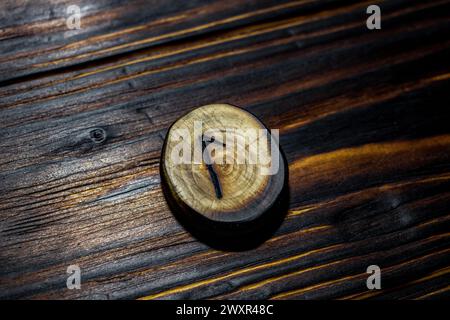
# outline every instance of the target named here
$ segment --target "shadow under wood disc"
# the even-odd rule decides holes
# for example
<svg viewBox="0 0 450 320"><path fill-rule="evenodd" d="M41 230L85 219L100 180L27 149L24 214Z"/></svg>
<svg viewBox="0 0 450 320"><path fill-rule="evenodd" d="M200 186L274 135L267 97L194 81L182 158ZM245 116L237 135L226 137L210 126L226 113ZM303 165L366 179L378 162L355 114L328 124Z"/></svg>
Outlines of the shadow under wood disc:
<svg viewBox="0 0 450 320"><path fill-rule="evenodd" d="M284 155L279 147L278 141L254 115L242 109L226 104L214 104L197 108L176 121L170 128L165 140L161 157L161 182L166 199L177 220L195 237L214 248L226 250L247 250L257 246L269 238L279 227L287 211L289 201L288 182L288 168Z"/></svg>

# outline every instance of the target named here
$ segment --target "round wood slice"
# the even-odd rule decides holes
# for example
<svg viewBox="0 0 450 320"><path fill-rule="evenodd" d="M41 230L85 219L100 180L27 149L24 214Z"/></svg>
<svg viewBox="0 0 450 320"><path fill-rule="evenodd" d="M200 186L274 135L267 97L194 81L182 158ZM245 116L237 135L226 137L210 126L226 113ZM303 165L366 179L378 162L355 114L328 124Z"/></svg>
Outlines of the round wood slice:
<svg viewBox="0 0 450 320"><path fill-rule="evenodd" d="M165 194L169 204L178 219L194 234L193 230L201 232L209 237L232 237L253 232L264 228L264 223L273 223L275 216L282 214L277 205L287 185L287 168L285 159L276 140L262 123L252 114L240 108L225 104L214 104L197 108L176 121L168 131L164 144L161 161L161 179ZM263 217L269 214L273 217Z"/></svg>

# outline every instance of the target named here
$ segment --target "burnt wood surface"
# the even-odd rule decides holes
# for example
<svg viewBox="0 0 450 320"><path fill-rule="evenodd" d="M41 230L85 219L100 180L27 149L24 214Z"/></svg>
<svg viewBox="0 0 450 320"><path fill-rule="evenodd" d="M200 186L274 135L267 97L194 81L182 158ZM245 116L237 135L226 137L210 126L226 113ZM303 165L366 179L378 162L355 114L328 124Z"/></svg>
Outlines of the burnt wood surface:
<svg viewBox="0 0 450 320"><path fill-rule="evenodd" d="M428 299L449 297L450 264L450 115L449 109L450 71L450 1L377 0L382 12L382 30L366 29L366 8L374 1L235 1L150 1L88 0L47 1L2 0L0 10L0 298L49 299L199 299L262 299ZM215 250L196 240L177 223L167 206L161 190L159 171L160 152L167 129L174 121L197 106L220 102L241 106L257 116L270 128L280 128L280 142L289 163L289 214L274 236L256 249L239 252ZM78 4L82 10L81 30L67 32L65 11L68 4ZM366 268L373 263L382 268L382 290L368 291ZM81 267L81 290L66 289L67 266L75 264Z"/></svg>

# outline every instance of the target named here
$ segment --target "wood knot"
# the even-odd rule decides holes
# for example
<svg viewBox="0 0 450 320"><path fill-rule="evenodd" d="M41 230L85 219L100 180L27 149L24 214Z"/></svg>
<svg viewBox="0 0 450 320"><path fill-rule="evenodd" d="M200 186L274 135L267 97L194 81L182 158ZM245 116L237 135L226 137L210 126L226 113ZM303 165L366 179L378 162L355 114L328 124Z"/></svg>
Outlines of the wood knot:
<svg viewBox="0 0 450 320"><path fill-rule="evenodd" d="M104 142L106 139L107 135L105 130L101 128L94 128L89 132L89 136L92 141L97 144Z"/></svg>

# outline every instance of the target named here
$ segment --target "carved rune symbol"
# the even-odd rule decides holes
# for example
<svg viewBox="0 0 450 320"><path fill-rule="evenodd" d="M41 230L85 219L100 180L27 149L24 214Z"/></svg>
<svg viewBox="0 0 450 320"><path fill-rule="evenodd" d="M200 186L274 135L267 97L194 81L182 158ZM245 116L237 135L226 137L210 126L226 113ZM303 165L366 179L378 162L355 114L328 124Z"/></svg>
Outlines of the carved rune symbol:
<svg viewBox="0 0 450 320"><path fill-rule="evenodd" d="M211 159L209 158L209 154L207 151L205 154L205 150L207 146L207 144L205 140L203 134L201 138L202 142L202 152L204 157L206 157L206 166L208 171L215 190L215 192L217 199L221 199L222 197L222 192L220 182L217 174L214 169ZM207 136L208 144L213 142L215 141L214 137L209 138Z"/></svg>

